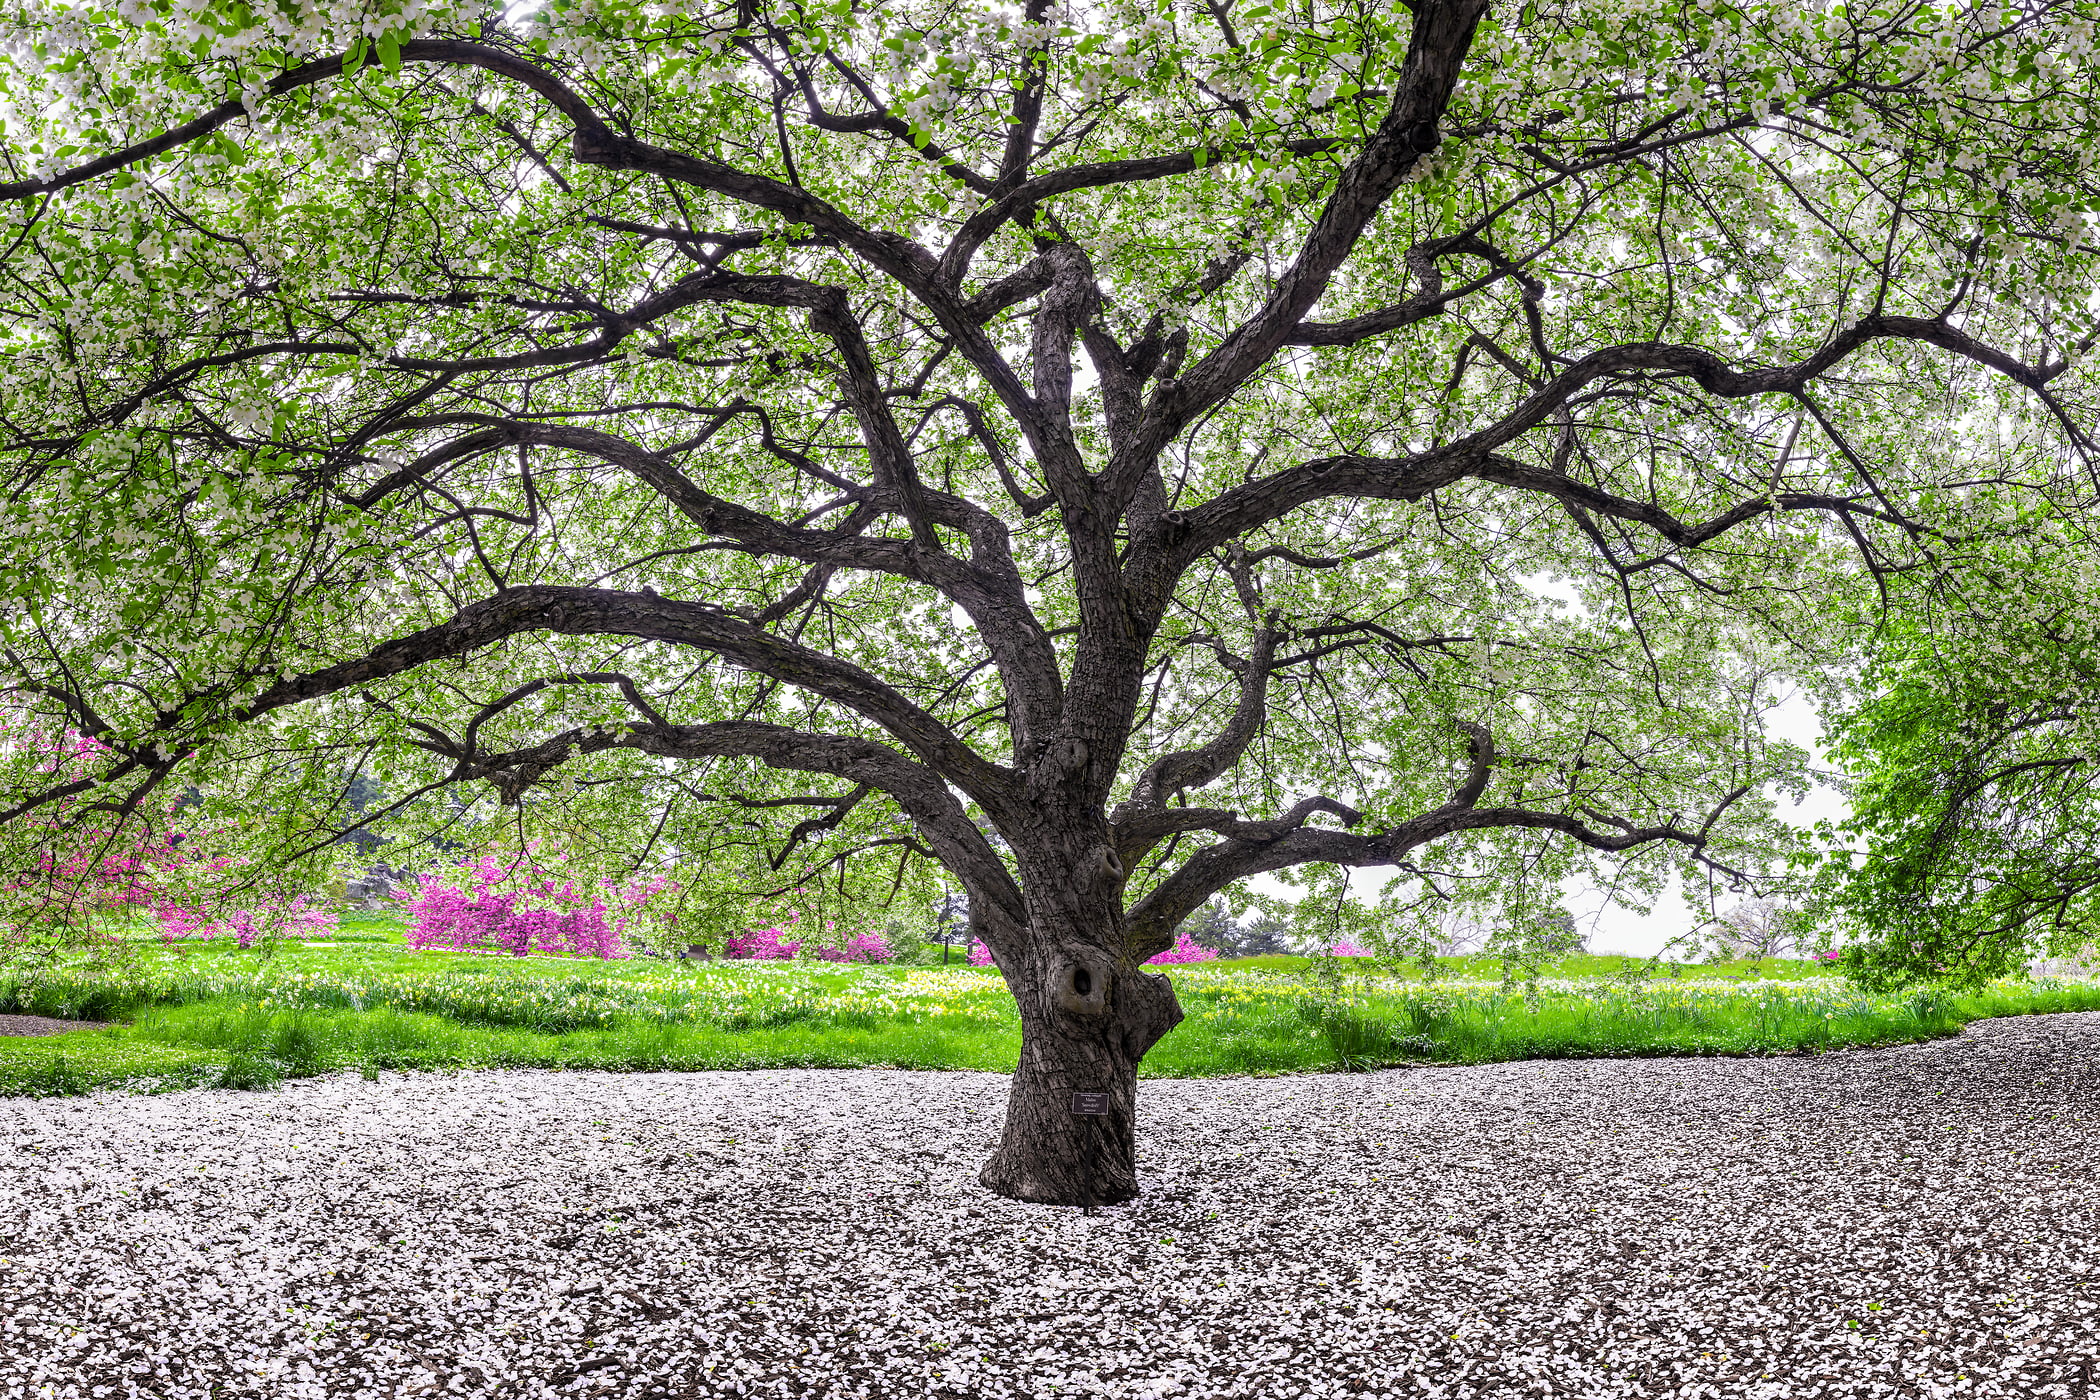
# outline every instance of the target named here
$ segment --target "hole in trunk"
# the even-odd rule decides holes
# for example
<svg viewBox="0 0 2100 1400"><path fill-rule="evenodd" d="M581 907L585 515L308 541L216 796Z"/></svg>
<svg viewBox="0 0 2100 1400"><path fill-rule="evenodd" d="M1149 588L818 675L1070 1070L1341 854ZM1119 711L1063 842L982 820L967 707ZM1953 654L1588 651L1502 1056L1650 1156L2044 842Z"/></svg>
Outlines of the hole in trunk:
<svg viewBox="0 0 2100 1400"><path fill-rule="evenodd" d="M1075 994L1081 997L1090 996L1092 988L1093 979L1090 970L1084 967L1078 967L1074 969L1072 983Z"/></svg>

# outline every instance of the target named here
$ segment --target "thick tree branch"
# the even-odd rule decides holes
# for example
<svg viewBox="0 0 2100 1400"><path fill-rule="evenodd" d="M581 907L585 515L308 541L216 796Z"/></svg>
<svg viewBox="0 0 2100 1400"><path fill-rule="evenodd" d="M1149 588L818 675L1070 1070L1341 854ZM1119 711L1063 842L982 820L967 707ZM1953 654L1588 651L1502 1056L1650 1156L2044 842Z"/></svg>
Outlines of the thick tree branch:
<svg viewBox="0 0 2100 1400"><path fill-rule="evenodd" d="M1333 814L1349 827L1362 821L1362 813L1334 799L1318 796L1300 800L1278 818L1249 821L1230 809L1175 807L1126 814L1119 812L1113 822L1117 852L1127 868L1131 868L1167 836L1205 830L1237 840L1261 843L1272 842L1304 825L1315 813Z"/></svg>
<svg viewBox="0 0 2100 1400"><path fill-rule="evenodd" d="M896 575L937 588L975 619L1012 694L1014 722L1023 739L1056 725L1063 692L1055 649L1027 603L1024 586L1011 555L1006 526L991 513L961 497L927 490L900 456L901 479L911 480L922 520L963 530L974 546L973 561L957 560L934 541L875 538L863 533L867 517L852 517L838 530L819 530L787 524L701 489L668 460L622 437L573 424L529 422L497 423L433 449L362 494L358 502L369 507L384 494L420 478L444 462L510 445L561 448L608 461L630 472L708 534L732 540L755 555L798 559L818 567L863 569ZM862 493L868 511L904 510L903 493L893 485ZM870 415L890 427L882 450L902 455L906 449L883 402Z"/></svg>
<svg viewBox="0 0 2100 1400"><path fill-rule="evenodd" d="M1027 922L1023 898L1008 869L937 772L916 764L884 746L849 736L812 734L754 722L724 722L678 727L631 726L624 735L606 738L607 747L629 748L681 760L734 755L754 757L776 768L831 773L882 791L899 803L942 862L968 883L974 901L987 901L1007 920L1017 925Z"/></svg>
<svg viewBox="0 0 2100 1400"><path fill-rule="evenodd" d="M933 854L969 885L973 899L988 899L1009 921L1026 922L1021 894L1004 864L938 773L877 742L852 736L812 732L752 721L728 721L693 725L675 725L652 722L568 730L525 749L495 754L462 753L455 778L492 781L509 801L575 756L623 749L687 761L732 757L752 758L779 770L835 775L893 798L912 820ZM800 823L774 865L776 870L796 843L837 825L856 798L836 800L832 814Z"/></svg>
<svg viewBox="0 0 2100 1400"><path fill-rule="evenodd" d="M982 758L934 716L915 705L877 677L845 661L779 637L710 605L593 588L529 585L465 606L452 619L378 646L364 656L271 685L242 707L237 717L245 722L285 707L405 673L436 660L453 659L513 637L539 632L588 636L626 636L703 649L750 671L796 686L847 708L886 730L931 769L989 809L1012 815L1015 790L1012 774Z"/></svg>
<svg viewBox="0 0 2100 1400"><path fill-rule="evenodd" d="M1420 161L1441 144L1437 129L1455 87L1487 0L1422 0L1415 6L1408 52L1394 84L1386 116L1360 153L1345 168L1292 266L1283 274L1260 310L1175 382L1156 393L1148 415L1145 444L1154 451L1179 434L1200 413L1227 397L1289 340L1355 246L1372 219Z"/></svg>
<svg viewBox="0 0 2100 1400"><path fill-rule="evenodd" d="M1118 808L1112 819L1118 825L1142 813L1155 812L1181 792L1211 782L1232 767L1260 733L1267 716L1267 692L1280 632L1272 623L1257 627L1250 656L1237 662L1238 697L1235 708L1220 733L1198 748L1167 753L1154 760L1136 782L1128 800Z"/></svg>
<svg viewBox="0 0 2100 1400"><path fill-rule="evenodd" d="M1238 879L1306 863L1326 863L1355 868L1401 864L1408 852L1447 836L1466 831L1521 829L1557 832L1595 850L1614 854L1657 843L1673 843L1732 879L1742 875L1705 855L1715 823L1749 788L1739 787L1724 796L1696 829L1669 822L1644 826L1605 819L1611 830L1602 830L1572 814L1513 807L1479 808L1462 800L1474 782L1472 777L1450 804L1376 834L1366 835L1300 825L1269 841L1231 837L1200 849L1129 912L1132 949L1142 957L1171 945L1174 929L1208 899Z"/></svg>
<svg viewBox="0 0 2100 1400"><path fill-rule="evenodd" d="M2041 395L2061 367L2034 367L1940 322L1886 315L1861 319L1840 332L1815 354L1789 365L1740 372L1704 348L1659 343L1622 345L1596 351L1571 365L1497 422L1451 443L1400 459L1342 455L1312 461L1235 488L1177 517L1177 558L1188 562L1311 501L1345 496L1410 501L1471 476L1542 492L1592 511L1647 525L1675 545L1693 547L1774 509L1829 510L1887 518L1884 513L1846 498L1790 491L1743 502L1706 523L1686 524L1656 506L1611 495L1564 474L1497 455L1499 449L1549 420L1583 389L1603 379L1652 374L1689 380L1717 398L1739 399L1771 394L1795 394L1856 350L1881 339L1929 343L1993 369ZM2086 439L2051 400L2051 406L2080 443Z"/></svg>
<svg viewBox="0 0 2100 1400"><path fill-rule="evenodd" d="M1410 248L1403 259L1417 281L1417 291L1402 302L1337 323L1303 322L1288 334L1285 344L1316 346L1344 346L1441 315L1446 307L1509 276L1521 276L1521 270L1482 239L1466 236L1421 243ZM1454 289L1447 290L1437 261L1452 256L1471 256L1489 261L1491 271Z"/></svg>
<svg viewBox="0 0 2100 1400"><path fill-rule="evenodd" d="M941 261L944 274L952 281L959 280L976 250L1008 220L1024 219L1039 205L1055 196L1087 189L1151 181L1193 172L1258 152L1256 147L1245 144L1099 162L1060 169L1018 183L966 219ZM1345 143L1331 138L1288 140L1280 148L1298 156L1314 156L1338 149Z"/></svg>

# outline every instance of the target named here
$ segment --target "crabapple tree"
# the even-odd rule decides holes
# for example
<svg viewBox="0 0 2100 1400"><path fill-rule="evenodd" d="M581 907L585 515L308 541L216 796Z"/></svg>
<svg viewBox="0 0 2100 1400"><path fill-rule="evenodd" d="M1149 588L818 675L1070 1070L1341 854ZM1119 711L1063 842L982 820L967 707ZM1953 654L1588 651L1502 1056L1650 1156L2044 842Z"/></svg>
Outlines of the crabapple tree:
<svg viewBox="0 0 2100 1400"><path fill-rule="evenodd" d="M1325 882L1364 868L1416 903L1509 886L1533 909L1579 869L1629 894L1754 882L1785 835L1772 807L1804 762L1759 727L1777 683L1843 663L1858 625L1959 564L1966 539L2075 504L2085 449L2095 69L2092 4L1258 0L546 0L5 0L0 253L0 587L10 704L102 745L94 772L57 783L16 769L0 813L140 814L184 782L278 813L269 785L315 769L384 773L390 808L447 787L640 841L707 812L849 864L944 867L1018 1003L1024 1043L987 1187L1026 1200L1084 1205L1133 1195L1137 1065L1182 1016L1167 977L1139 969L1205 901L1269 871Z"/></svg>

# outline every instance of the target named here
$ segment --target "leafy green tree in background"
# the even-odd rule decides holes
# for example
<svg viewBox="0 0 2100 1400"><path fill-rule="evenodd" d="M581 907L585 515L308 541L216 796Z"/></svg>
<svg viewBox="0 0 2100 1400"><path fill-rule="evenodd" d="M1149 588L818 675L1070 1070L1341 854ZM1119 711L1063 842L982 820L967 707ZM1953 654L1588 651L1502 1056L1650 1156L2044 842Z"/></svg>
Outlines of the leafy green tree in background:
<svg viewBox="0 0 2100 1400"><path fill-rule="evenodd" d="M346 768L382 783L392 814L465 829L496 815L585 863L710 858L725 830L752 868L902 886L927 861L946 867L1019 1003L1025 1043L989 1188L1029 1200L1083 1204L1132 1195L1136 1064L1181 1015L1167 980L1138 968L1194 910L1254 874L1298 871L1323 895L1355 867L1401 877L1394 909L1589 873L1638 902L1678 872L1697 893L1751 881L1786 842L1771 799L1803 782L1802 754L1762 735L1775 681L1845 661L1859 622L1962 564L1964 550L2082 502L2095 75L2091 3L1989 7L1571 3L959 5L550 1L545 6L11 1L0 6L7 126L0 583L13 720L107 746L77 780L10 757L4 805L22 861L64 820L153 820L175 783L291 861L300 817L332 834Z"/></svg>
<svg viewBox="0 0 2100 1400"><path fill-rule="evenodd" d="M1539 981L1544 972L1585 949L1584 939L1572 915L1558 905L1540 904L1535 896L1528 900L1515 900L1504 921L1488 935L1483 951L1500 962L1502 990L1505 997L1521 983L1526 1002L1535 1008L1539 998Z"/></svg>
<svg viewBox="0 0 2100 1400"><path fill-rule="evenodd" d="M1223 940L1215 945L1228 956L1243 957L1292 954L1300 951L1291 923L1285 916L1271 910L1255 910L1250 912L1243 923L1232 924L1218 931Z"/></svg>
<svg viewBox="0 0 2100 1400"><path fill-rule="evenodd" d="M1892 629L1859 687L1861 698L1835 719L1833 752L1851 776L1852 817L1830 833L1835 851L1823 864L1819 897L1809 908L1849 933L1843 962L1854 978L1877 990L1926 981L1968 986L2020 971L2036 956L2076 957L2089 952L2100 929L2100 715L2100 642L2076 596L2088 585L2062 576L2060 560L2085 554L2085 541L2062 541L2059 548L1994 573L1985 611L1970 598L1952 597L1923 622Z"/></svg>
<svg viewBox="0 0 2100 1400"><path fill-rule="evenodd" d="M1213 949L1227 956L1245 956L1240 950L1241 930L1222 901L1213 900L1190 914L1178 928L1177 934L1185 933L1198 946Z"/></svg>

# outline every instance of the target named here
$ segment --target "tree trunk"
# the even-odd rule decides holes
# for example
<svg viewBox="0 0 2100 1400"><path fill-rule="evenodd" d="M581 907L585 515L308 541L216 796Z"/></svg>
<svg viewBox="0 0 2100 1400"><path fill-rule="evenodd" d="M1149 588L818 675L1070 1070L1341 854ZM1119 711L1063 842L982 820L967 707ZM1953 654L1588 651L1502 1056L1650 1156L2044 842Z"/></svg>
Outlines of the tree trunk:
<svg viewBox="0 0 2100 1400"><path fill-rule="evenodd" d="M1139 1194L1135 1168L1135 1082L1138 1063L1155 1042L1183 1018L1168 977L1112 967L1105 955L1048 948L1040 960L1007 975L1021 1007L1023 1042L1000 1146L980 1174L980 1184L1001 1195L1035 1203L1087 1207L1125 1202Z"/></svg>

